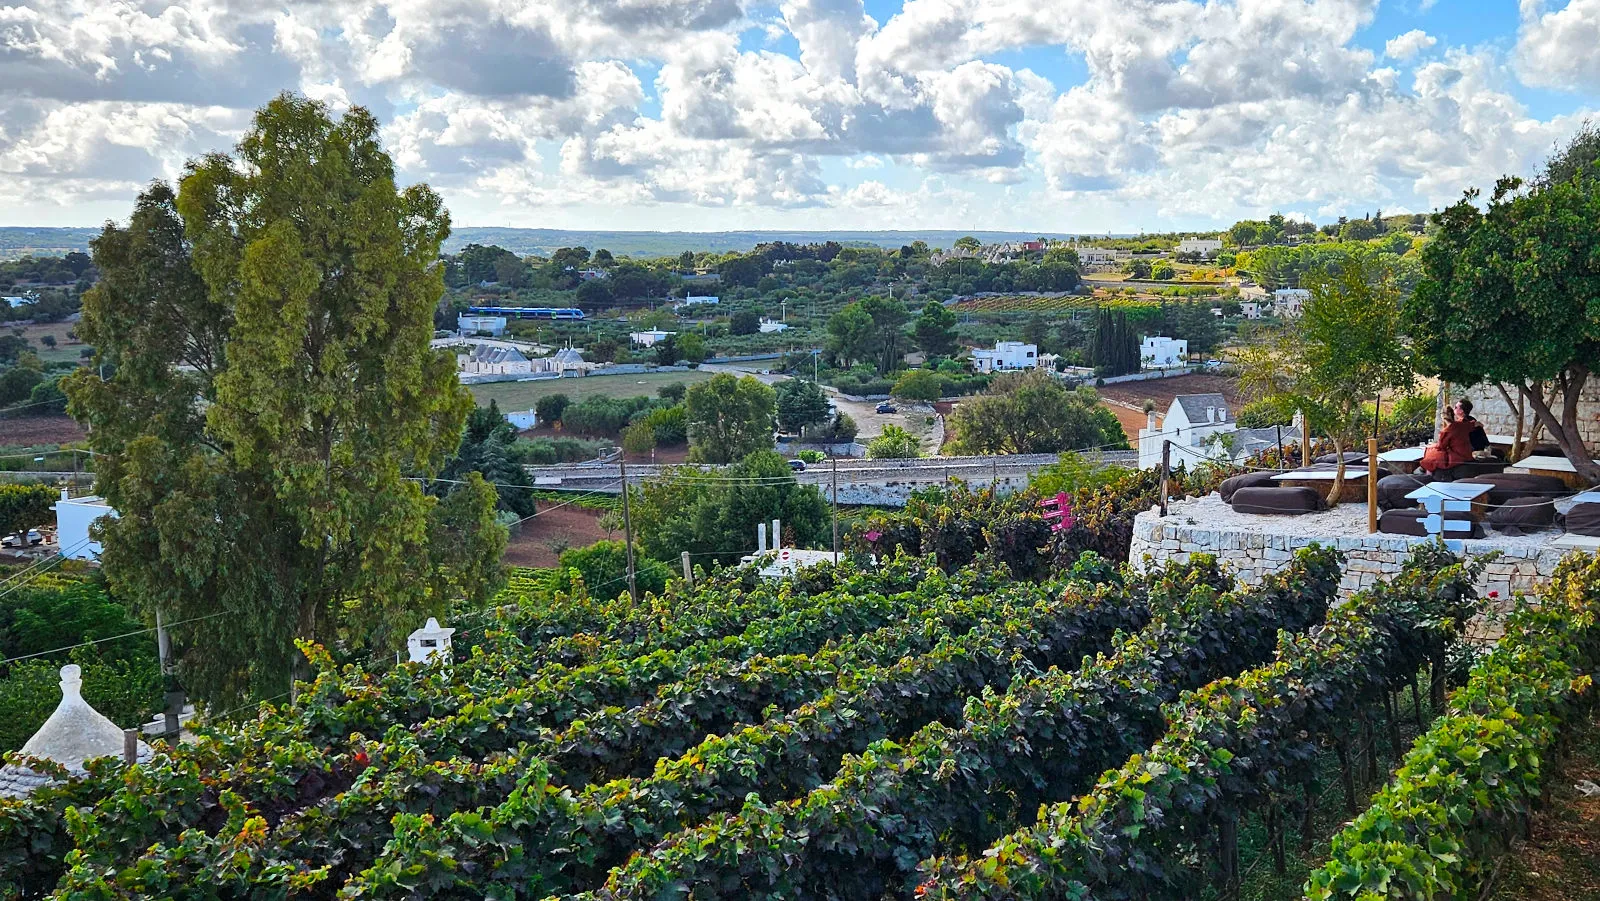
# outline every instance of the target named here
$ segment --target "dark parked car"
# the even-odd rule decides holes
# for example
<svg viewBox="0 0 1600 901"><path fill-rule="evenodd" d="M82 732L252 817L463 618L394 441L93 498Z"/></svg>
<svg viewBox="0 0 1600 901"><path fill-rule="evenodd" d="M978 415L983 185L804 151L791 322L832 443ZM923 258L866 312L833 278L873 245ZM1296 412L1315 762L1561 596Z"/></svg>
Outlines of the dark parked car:
<svg viewBox="0 0 1600 901"><path fill-rule="evenodd" d="M797 459L792 459L787 461L791 470L795 472L802 472L806 470L806 465L804 461Z"/></svg>
<svg viewBox="0 0 1600 901"><path fill-rule="evenodd" d="M880 402L875 408L877 413L882 414L892 414L898 412L896 407L892 404L888 402Z"/></svg>

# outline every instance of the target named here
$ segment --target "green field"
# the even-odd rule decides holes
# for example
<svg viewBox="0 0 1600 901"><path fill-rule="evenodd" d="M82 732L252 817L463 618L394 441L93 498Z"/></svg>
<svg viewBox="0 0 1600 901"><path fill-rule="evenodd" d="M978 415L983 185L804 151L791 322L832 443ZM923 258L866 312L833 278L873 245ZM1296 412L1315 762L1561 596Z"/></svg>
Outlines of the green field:
<svg viewBox="0 0 1600 901"><path fill-rule="evenodd" d="M529 410L540 397L561 392L575 401L597 396L618 398L645 395L654 396L660 387L671 384L690 385L710 379L710 374L696 371L593 375L581 378L554 379L525 382L500 382L469 386L472 394L481 406L494 399L503 411Z"/></svg>

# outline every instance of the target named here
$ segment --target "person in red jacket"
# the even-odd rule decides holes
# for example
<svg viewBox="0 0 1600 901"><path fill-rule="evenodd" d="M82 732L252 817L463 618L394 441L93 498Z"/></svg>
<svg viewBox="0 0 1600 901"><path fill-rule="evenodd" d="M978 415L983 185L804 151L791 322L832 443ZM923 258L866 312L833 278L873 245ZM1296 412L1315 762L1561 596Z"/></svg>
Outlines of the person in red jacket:
<svg viewBox="0 0 1600 901"><path fill-rule="evenodd" d="M1428 446L1418 468L1431 475L1441 470L1449 469L1473 459L1470 434L1475 422L1458 419L1452 406L1444 409L1445 423L1436 441Z"/></svg>

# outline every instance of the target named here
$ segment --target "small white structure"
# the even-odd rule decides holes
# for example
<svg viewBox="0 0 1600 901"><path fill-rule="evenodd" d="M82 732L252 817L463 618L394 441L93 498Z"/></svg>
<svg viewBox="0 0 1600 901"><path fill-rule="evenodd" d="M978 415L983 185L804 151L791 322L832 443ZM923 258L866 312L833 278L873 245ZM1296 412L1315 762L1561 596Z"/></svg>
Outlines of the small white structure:
<svg viewBox="0 0 1600 901"><path fill-rule="evenodd" d="M674 310L679 310L690 307L699 306L715 306L719 304L720 300L718 296L706 295L688 295L681 301L674 305Z"/></svg>
<svg viewBox="0 0 1600 901"><path fill-rule="evenodd" d="M789 577L801 570L825 562L833 562L835 558L832 551L785 548L781 547L781 521L775 518L771 523L772 542L769 548L767 537L767 523L757 523L757 538L758 548L755 553L741 557L741 564L760 564L759 573L763 578L775 579Z"/></svg>
<svg viewBox="0 0 1600 901"><path fill-rule="evenodd" d="M67 489L63 489L61 497L52 507L57 517L57 541L60 555L68 559L85 560L97 560L102 550L101 542L90 540L89 530L92 523L105 516L117 517L118 513L97 495L70 499Z"/></svg>
<svg viewBox="0 0 1600 901"><path fill-rule="evenodd" d="M458 372L474 374L500 374L511 375L532 373L535 369L533 364L517 347L504 343L476 342L468 345L464 353L457 353Z"/></svg>
<svg viewBox="0 0 1600 901"><path fill-rule="evenodd" d="M463 337L474 335L484 331L495 336L503 335L507 327L507 317L497 316L467 315L469 314L458 314L458 330Z"/></svg>
<svg viewBox="0 0 1600 901"><path fill-rule="evenodd" d="M783 322L762 319L759 324L759 332L764 334L781 332L787 330L790 326Z"/></svg>
<svg viewBox="0 0 1600 901"><path fill-rule="evenodd" d="M1140 350L1141 365L1143 369L1162 369L1184 365L1188 356L1187 340L1169 338L1161 336L1150 336L1143 339Z"/></svg>
<svg viewBox="0 0 1600 901"><path fill-rule="evenodd" d="M1280 288L1273 292L1273 299L1274 311L1279 317L1294 318L1301 315L1305 303L1311 299L1311 294L1308 289L1300 288Z"/></svg>
<svg viewBox="0 0 1600 901"><path fill-rule="evenodd" d="M538 423L537 415L534 409L510 412L504 413L507 419L517 430L524 430L536 428Z"/></svg>
<svg viewBox="0 0 1600 901"><path fill-rule="evenodd" d="M46 759L63 766L73 778L86 775L84 761L95 758L124 755L126 747L124 731L87 703L81 694L82 680L80 666L69 664L60 669L61 700L53 713L20 750L21 755ZM22 798L52 781L51 777L24 766L11 764L0 768L0 797ZM136 743L136 761L147 762L152 754L150 747L141 741Z"/></svg>
<svg viewBox="0 0 1600 901"><path fill-rule="evenodd" d="M1207 258L1214 257L1221 251L1223 243L1221 239L1195 238L1183 238L1177 245L1176 252L1180 254L1196 253Z"/></svg>
<svg viewBox="0 0 1600 901"><path fill-rule="evenodd" d="M981 373L1022 370L1036 368L1038 364L1038 353L1036 344L1015 341L1001 341L992 349L976 349L972 351L972 361L974 370Z"/></svg>
<svg viewBox="0 0 1600 901"><path fill-rule="evenodd" d="M1262 316L1261 304L1255 301L1241 301L1240 306L1243 317L1250 320L1260 319Z"/></svg>
<svg viewBox="0 0 1600 901"><path fill-rule="evenodd" d="M451 648L451 637L456 629L441 626L434 617L429 617L425 625L411 633L408 638L408 650L410 663L427 663L437 658L447 662L452 659Z"/></svg>
<svg viewBox="0 0 1600 901"><path fill-rule="evenodd" d="M541 371L552 372L561 377L575 376L580 378L600 365L586 361L578 350L569 347L558 350L555 354L548 358L543 358L535 362L543 365Z"/></svg>
<svg viewBox="0 0 1600 901"><path fill-rule="evenodd" d="M648 330L650 331L630 332L630 340L634 345L642 347L652 347L658 342L669 336L675 335L675 332L658 330Z"/></svg>

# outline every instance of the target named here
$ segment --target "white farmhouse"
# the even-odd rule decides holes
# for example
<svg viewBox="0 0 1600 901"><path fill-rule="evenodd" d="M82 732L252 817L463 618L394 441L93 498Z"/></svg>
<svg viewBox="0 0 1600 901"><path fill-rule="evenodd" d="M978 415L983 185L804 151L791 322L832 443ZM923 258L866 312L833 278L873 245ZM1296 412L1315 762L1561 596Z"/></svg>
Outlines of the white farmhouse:
<svg viewBox="0 0 1600 901"><path fill-rule="evenodd" d="M774 321L766 319L762 319L759 323L759 332L763 334L778 333L786 330L790 327L785 323L780 321Z"/></svg>
<svg viewBox="0 0 1600 901"><path fill-rule="evenodd" d="M1038 364L1037 345L1018 341L1001 341L992 349L976 349L972 351L973 368L979 373L988 373L1036 368Z"/></svg>
<svg viewBox="0 0 1600 901"><path fill-rule="evenodd" d="M1156 412L1147 413L1147 426L1139 431L1139 466L1144 469L1159 468L1164 441L1172 441L1171 465L1185 464L1190 467L1204 459L1240 461L1276 442L1274 429L1239 429L1229 415L1225 400L1220 393L1176 396L1158 428Z"/></svg>
<svg viewBox="0 0 1600 901"><path fill-rule="evenodd" d="M1262 316L1261 304L1256 301L1241 301L1240 306L1243 317L1251 320L1260 319Z"/></svg>
<svg viewBox="0 0 1600 901"><path fill-rule="evenodd" d="M1141 365L1143 369L1161 369L1185 365L1188 355L1187 340L1170 338L1161 336L1144 337L1140 350Z"/></svg>
<svg viewBox="0 0 1600 901"><path fill-rule="evenodd" d="M1194 238L1183 238L1177 245L1176 252L1180 254L1197 254L1207 258L1215 257L1222 249L1222 239Z"/></svg>
<svg viewBox="0 0 1600 901"><path fill-rule="evenodd" d="M59 553L64 558L82 560L97 560L102 550L101 542L90 540L89 532L90 526L99 519L106 516L116 517L118 513L100 496L69 498L67 490L63 488L61 497L53 507L57 517L57 538Z"/></svg>
<svg viewBox="0 0 1600 901"><path fill-rule="evenodd" d="M689 307L702 306L715 306L719 304L720 300L718 296L706 295L688 295L681 301L674 305L674 310L681 310Z"/></svg>
<svg viewBox="0 0 1600 901"><path fill-rule="evenodd" d="M658 330L648 330L650 331L630 332L630 340L634 345L642 347L651 347L668 337L676 334L675 332Z"/></svg>
<svg viewBox="0 0 1600 901"><path fill-rule="evenodd" d="M464 314L458 314L458 331L464 337L486 332L495 336L500 336L505 332L507 325L507 317L501 316L490 316L470 315Z"/></svg>
<svg viewBox="0 0 1600 901"><path fill-rule="evenodd" d="M1273 292L1273 303L1275 313L1281 317L1292 318L1298 317L1303 310L1304 304L1311 299L1310 290L1302 288L1280 288Z"/></svg>
<svg viewBox="0 0 1600 901"><path fill-rule="evenodd" d="M535 370L532 362L514 346L502 343L476 342L469 345L464 352L457 354L458 372L465 374L484 374L507 375L530 374Z"/></svg>

